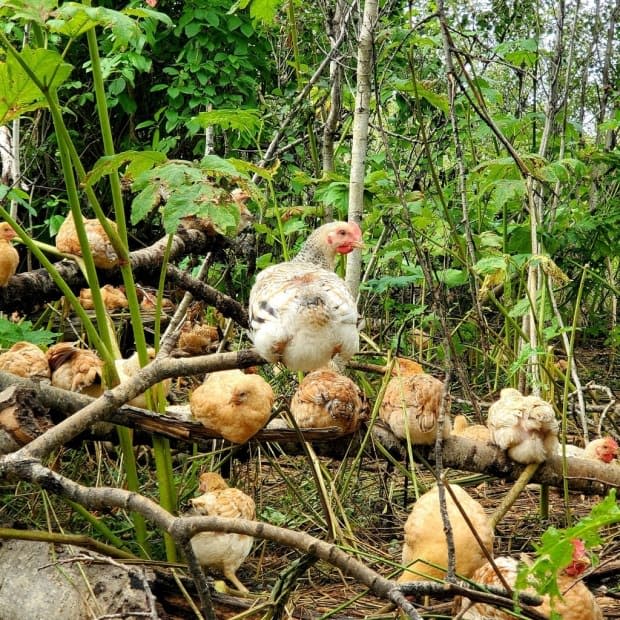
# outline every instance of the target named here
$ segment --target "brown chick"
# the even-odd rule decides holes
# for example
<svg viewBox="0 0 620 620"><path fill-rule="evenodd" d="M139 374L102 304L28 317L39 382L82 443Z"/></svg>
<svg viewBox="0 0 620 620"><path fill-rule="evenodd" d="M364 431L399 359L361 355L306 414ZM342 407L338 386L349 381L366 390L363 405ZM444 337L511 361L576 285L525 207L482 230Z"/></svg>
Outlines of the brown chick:
<svg viewBox="0 0 620 620"><path fill-rule="evenodd" d="M185 355L189 356L202 355L211 352L219 340L219 333L217 327L202 323L193 323L188 321L184 325L179 335L175 354Z"/></svg>
<svg viewBox="0 0 620 620"><path fill-rule="evenodd" d="M255 374L247 375L237 369L211 373L206 379L190 396L190 408L193 416L205 426L217 432L227 440L237 443L244 443L265 426L270 416L275 394L269 383L260 376Z"/></svg>
<svg viewBox="0 0 620 620"><path fill-rule="evenodd" d="M443 396L443 383L430 375L419 371L419 365L414 362L415 366L410 367L399 362L396 375L389 382L379 409L379 417L385 421L397 437L405 439L408 435L412 444L434 444L437 432L437 423ZM445 409L446 413L442 437L447 438L451 431L448 402Z"/></svg>
<svg viewBox="0 0 620 620"><path fill-rule="evenodd" d="M137 372L141 369L138 353L134 352L128 359L118 359L114 361L116 370L119 377L119 383L121 384L133 378ZM142 393L128 402L129 405L140 408L147 409L148 405L146 393ZM164 397L168 395L171 385L171 379L166 379L155 385L161 385L164 392ZM149 362L153 361L156 356L156 350L150 346L147 351Z"/></svg>
<svg viewBox="0 0 620 620"><path fill-rule="evenodd" d="M509 457L514 461L525 464L541 463L557 452L559 427L552 405L536 396L523 396L517 389L506 388L500 391L500 399L490 406L487 421L492 443L507 451Z"/></svg>
<svg viewBox="0 0 620 620"><path fill-rule="evenodd" d="M402 554L402 565L408 567L398 579L400 583L435 578L441 579L445 578L445 571L429 564L447 567L448 561L448 550L440 510L438 486L435 486L417 500L404 526L404 544ZM455 567L457 574L463 577L470 577L472 573L486 562L486 557L447 489L446 491L446 504L453 535L455 554ZM493 529L482 506L458 485L450 485L458 502L466 513L487 551L492 554L494 536Z"/></svg>
<svg viewBox="0 0 620 620"><path fill-rule="evenodd" d="M110 311L123 309L128 307L128 302L127 298L122 290L109 284L106 284L100 289L103 302L106 309ZM83 308L88 310L94 308L91 289L85 288L80 290L79 301Z"/></svg>
<svg viewBox="0 0 620 620"><path fill-rule="evenodd" d="M556 598L551 601L548 595L543 596L543 603L534 609L548 618L553 610L562 620L603 620L602 612L593 595L578 577L590 562L585 557L583 542L579 540L573 540L573 562L558 575L558 586L562 598ZM458 616L464 620L509 620L515 618L514 614L488 604L479 603L473 604L469 599L465 598L456 602L463 614ZM493 559L496 565L509 585L513 587L516 582L519 566L519 562L516 558L503 556ZM486 563L471 575L471 580L485 586L504 587L490 563ZM527 592L535 594L533 589L528 588Z"/></svg>
<svg viewBox="0 0 620 620"><path fill-rule="evenodd" d="M47 358L44 352L35 345L26 341L15 343L7 352L0 354L0 370L26 378L40 380L45 379L50 380L50 370Z"/></svg>
<svg viewBox="0 0 620 620"><path fill-rule="evenodd" d="M236 572L250 552L253 542L253 537L234 533L212 532L201 532L191 539L192 548L199 563L203 566L220 570L223 574L239 591L248 592L247 588L237 579ZM255 518L255 504L252 498L236 488L230 488L219 474L211 472L201 474L199 489L203 495L191 500L193 516L213 516L234 519L240 518L251 520Z"/></svg>
<svg viewBox="0 0 620 620"><path fill-rule="evenodd" d="M351 379L330 369L321 369L310 373L303 379L293 396L290 405L290 412L300 428L315 428L338 427L342 432L351 433L359 428L364 412L364 400L362 391Z"/></svg>
<svg viewBox="0 0 620 620"><path fill-rule="evenodd" d="M84 224L88 242L95 266L104 269L110 269L118 265L118 257L107 235L100 222L96 219L88 219L84 218ZM57 234L55 242L57 249L62 252L78 256L82 256L82 252L76 230L72 212L69 212L68 216L60 227ZM113 221L108 220L111 226L116 229L116 225Z"/></svg>
<svg viewBox="0 0 620 620"><path fill-rule="evenodd" d="M19 255L17 251L13 246L11 242L17 235L11 226L5 221L0 224L0 287L5 287L8 283L9 279L15 274L19 263Z"/></svg>
<svg viewBox="0 0 620 620"><path fill-rule="evenodd" d="M104 392L103 376L103 362L94 351L86 349L81 349L70 343L63 342L52 346L47 350L46 354L51 373L51 384L56 387L67 390L82 393L97 398Z"/></svg>
<svg viewBox="0 0 620 620"><path fill-rule="evenodd" d="M452 435L455 435L486 443L490 443L490 431L486 426L478 424L470 424L464 415L459 415L454 418L453 424Z"/></svg>

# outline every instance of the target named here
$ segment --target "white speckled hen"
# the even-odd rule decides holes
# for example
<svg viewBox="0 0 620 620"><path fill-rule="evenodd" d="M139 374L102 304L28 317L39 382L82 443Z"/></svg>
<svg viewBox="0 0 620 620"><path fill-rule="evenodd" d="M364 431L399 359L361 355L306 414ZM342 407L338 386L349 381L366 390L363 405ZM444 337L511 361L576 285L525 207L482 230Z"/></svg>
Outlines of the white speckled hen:
<svg viewBox="0 0 620 620"><path fill-rule="evenodd" d="M360 227L354 222L333 222L321 226L310 235L294 259L267 268L258 275L250 294L249 306L250 334L256 348L265 359L273 363L280 362L293 371L311 371L327 365L337 355L342 361L350 358L359 350L358 317L356 303L343 280L333 272L336 254L346 254L362 246Z"/></svg>

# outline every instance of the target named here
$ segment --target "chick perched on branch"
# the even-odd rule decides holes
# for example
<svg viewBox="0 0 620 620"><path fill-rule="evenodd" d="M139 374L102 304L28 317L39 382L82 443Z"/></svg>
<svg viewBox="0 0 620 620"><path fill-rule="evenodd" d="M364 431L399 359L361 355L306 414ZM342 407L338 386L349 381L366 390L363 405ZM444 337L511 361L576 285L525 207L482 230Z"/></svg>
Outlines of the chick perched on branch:
<svg viewBox="0 0 620 620"><path fill-rule="evenodd" d="M492 443L507 451L508 455L512 460L524 464L541 463L551 456L556 454L558 446L558 432L559 426L552 405L536 396L523 396L517 389L505 388L500 393L500 399L491 405L489 409L487 423L490 433Z"/></svg>
<svg viewBox="0 0 620 620"><path fill-rule="evenodd" d="M308 374L299 385L291 400L290 409L292 415L300 428L315 428L338 427L342 432L349 433L354 432L359 427L364 413L364 403L363 394L359 387L349 378L330 369L321 369Z"/></svg>
<svg viewBox="0 0 620 620"><path fill-rule="evenodd" d="M248 592L247 588L237 579L236 572L250 552L253 542L253 537L239 534L219 532L201 532L191 539L192 548L199 563L203 566L220 570L223 574L239 591ZM218 474L211 471L200 476L199 491L203 493L198 497L190 500L193 509L192 516L213 516L234 519L238 518L247 519L255 519L255 504L252 498L236 488L229 488L225 480Z"/></svg>
<svg viewBox="0 0 620 620"><path fill-rule="evenodd" d="M51 384L56 387L70 391L83 393L97 399L104 391L103 374L103 362L96 353L87 349L81 349L70 343L64 342L49 347L46 353L51 373Z"/></svg>
<svg viewBox="0 0 620 620"><path fill-rule="evenodd" d="M397 437L405 439L408 435L412 444L434 444L437 433L437 423L442 404L444 385L441 381L424 372L418 364L409 360L399 360L395 369L395 375L388 384L379 411L380 418L385 421ZM449 400L445 405L445 415L443 429L443 437L447 438L451 431L451 425L449 417Z"/></svg>
<svg viewBox="0 0 620 620"><path fill-rule="evenodd" d="M44 352L35 345L31 343L23 341L15 344L5 353L0 354L0 370L26 378L44 380L50 380L50 370L47 357Z"/></svg>
<svg viewBox="0 0 620 620"><path fill-rule="evenodd" d="M19 263L19 255L17 251L10 242L17 236L12 227L5 221L0 224L0 287L5 287L8 283L9 279L15 274Z"/></svg>
<svg viewBox="0 0 620 620"><path fill-rule="evenodd" d="M619 452L618 444L613 437L609 436L593 440L588 443L585 448L580 448L569 444L565 445L567 457L572 457L596 460L608 464L615 463ZM558 445L557 451L558 455L562 456L562 446Z"/></svg>
<svg viewBox="0 0 620 620"><path fill-rule="evenodd" d="M452 434L474 440L487 443L490 441L490 431L486 426L478 424L470 424L465 416L459 415L454 418Z"/></svg>
<svg viewBox="0 0 620 620"><path fill-rule="evenodd" d="M266 380L255 374L245 374L237 369L211 373L201 385L190 396L190 409L193 416L205 426L221 434L225 439L237 443L244 443L265 426L270 416L274 398L274 391Z"/></svg>
<svg viewBox="0 0 620 620"><path fill-rule="evenodd" d="M129 304L125 293L119 288L117 288L109 284L105 284L100 290L103 303L107 310L112 311L127 308ZM88 287L80 290L79 300L80 304L83 308L88 310L94 308L94 304L92 296L92 291Z"/></svg>
<svg viewBox="0 0 620 620"><path fill-rule="evenodd" d="M402 564L407 568L400 577L398 581L402 583L433 578L443 579L448 562L448 550L440 510L438 486L435 486L417 500L404 526L404 544L402 554ZM457 574L466 577L471 576L474 571L486 562L486 556L448 490L446 489L446 507L452 530L455 552L455 569ZM458 485L452 483L450 487L479 537L484 548L491 554L493 546L494 533L483 507Z"/></svg>
<svg viewBox="0 0 620 620"><path fill-rule="evenodd" d="M129 358L115 360L115 366L119 379L120 384L128 381L134 377L141 368L138 353L134 352ZM145 409L148 408L147 395L144 393L137 396L128 402L129 405ZM165 379L159 385L163 386L164 396L168 395L171 385L171 379ZM156 356L156 352L154 348L148 347L147 352L149 362L153 361Z"/></svg>
<svg viewBox="0 0 620 620"><path fill-rule="evenodd" d="M96 267L104 269L110 269L118 265L119 259L108 236L100 222L96 219L88 219L84 218L84 223L88 244ZM62 252L79 256L83 256L82 251L77 234L72 212L69 212L66 219L60 227L57 234L55 242L56 248ZM107 220L112 227L116 230L116 224L111 220Z"/></svg>
<svg viewBox="0 0 620 620"><path fill-rule="evenodd" d="M548 594L544 596L542 604L534 609L549 618L552 611L564 620L603 620L602 612L594 597L579 577L590 563L585 553L585 547L581 540L572 540L573 548L573 559L570 565L559 573L557 583L561 596L551 600ZM514 614L485 603L473 603L467 598L457 601L462 615L457 616L465 620L509 620L515 617ZM512 557L503 556L494 559L495 564L508 584L513 588L516 582L520 562ZM471 580L484 586L504 587L491 564L486 563L471 575ZM533 588L527 591L534 594Z"/></svg>

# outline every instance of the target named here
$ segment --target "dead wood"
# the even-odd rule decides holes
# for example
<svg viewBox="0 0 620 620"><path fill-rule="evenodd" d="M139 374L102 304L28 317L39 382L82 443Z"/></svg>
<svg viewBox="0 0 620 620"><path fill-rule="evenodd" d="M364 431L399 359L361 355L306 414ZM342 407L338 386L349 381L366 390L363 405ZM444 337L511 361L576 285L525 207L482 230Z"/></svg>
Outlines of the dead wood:
<svg viewBox="0 0 620 620"><path fill-rule="evenodd" d="M37 397L36 389L25 386L12 385L3 390L0 394L0 454L11 452L28 443L52 427L53 423L48 414L48 409L41 404Z"/></svg>
<svg viewBox="0 0 620 620"><path fill-rule="evenodd" d="M80 425L79 430L68 436L68 440L75 438L91 424L101 419L149 433L154 433L209 449L209 439L221 437L198 422L118 404L112 407L108 401L104 418L98 416ZM507 480L517 480L526 467L509 459L504 452L495 446L461 437L452 436L444 441L442 457L444 466L463 471L484 473ZM569 458L567 463L568 471L567 477L570 490L590 495L604 495L609 489L620 487L620 465L609 465L586 459ZM86 396L65 391L42 384L38 387L30 381L0 371L0 389L11 385L36 386L38 401L50 410L54 417L74 414L87 406L93 408L97 402ZM167 376L190 374L189 369L203 368L206 363L210 363L212 369L216 363L230 367L236 363L246 367L257 362L257 356L250 355L253 351L246 351L244 356L238 357L234 353L179 360L168 359L159 362L167 371L164 375L151 372L151 381L156 382ZM337 457L342 455L342 447L354 439L356 435L346 435L334 429L305 429L303 433L303 440L322 445L321 454ZM251 442L278 442L290 453L300 449L301 438L294 429L264 429L252 438ZM559 488L563 487L562 461L561 457L553 457L538 468L531 481ZM434 463L434 452L432 447L414 446L414 454Z"/></svg>
<svg viewBox="0 0 620 620"><path fill-rule="evenodd" d="M7 286L0 289L0 310L9 314L14 311L30 312L46 303L59 299L62 294L48 273L44 268L18 274L11 278ZM215 289L194 279L172 265L168 269L168 276L174 281L190 290L197 300L202 300L216 307L227 317L231 317L242 325L247 325L247 313L241 304L227 297ZM170 261L192 254L204 254L211 251L220 251L231 243L225 237L209 235L202 231L181 227L173 237L170 255ZM130 263L136 282L157 286L168 238L166 237L146 248L130 252ZM61 277L76 294L88 285L77 264L69 260L63 260L54 264ZM98 271L100 284L118 284L121 280L120 270L116 269Z"/></svg>

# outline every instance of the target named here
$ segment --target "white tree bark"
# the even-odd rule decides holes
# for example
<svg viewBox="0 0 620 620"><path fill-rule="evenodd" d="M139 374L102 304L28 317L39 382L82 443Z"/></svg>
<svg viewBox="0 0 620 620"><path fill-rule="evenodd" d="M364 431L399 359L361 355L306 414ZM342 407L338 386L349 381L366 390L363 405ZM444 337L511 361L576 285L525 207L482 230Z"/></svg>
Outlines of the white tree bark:
<svg viewBox="0 0 620 620"><path fill-rule="evenodd" d="M378 0L366 0L364 7L364 11L358 47L357 68L357 89L354 114L349 192L348 220L352 221L361 222L363 214L363 204L365 169L367 147L371 90L371 76L373 61L373 35L378 16ZM348 255L346 275L346 282L353 295L357 298L361 274L361 250L356 250Z"/></svg>

